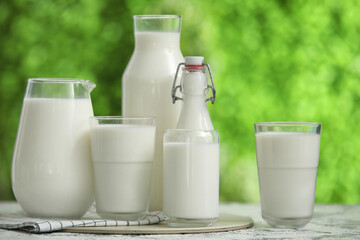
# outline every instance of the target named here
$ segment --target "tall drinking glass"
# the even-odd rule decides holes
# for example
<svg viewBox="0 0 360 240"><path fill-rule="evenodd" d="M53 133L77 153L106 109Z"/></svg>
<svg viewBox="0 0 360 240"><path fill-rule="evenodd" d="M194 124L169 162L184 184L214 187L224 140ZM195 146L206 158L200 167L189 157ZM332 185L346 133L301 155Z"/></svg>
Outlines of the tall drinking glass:
<svg viewBox="0 0 360 240"><path fill-rule="evenodd" d="M311 219L313 214L315 195L317 171L319 158L320 138L321 124L317 123L297 122L267 122L263 123L255 123L255 132L257 159L258 173L260 189L262 217L270 226L281 228L300 228L305 226Z"/></svg>
<svg viewBox="0 0 360 240"><path fill-rule="evenodd" d="M154 157L155 133L156 130L154 118L134 118L114 117L110 116L106 117L90 117L92 160L93 160L96 207L97 213L101 216L106 218L126 220L137 220L145 216L148 211L152 165Z"/></svg>

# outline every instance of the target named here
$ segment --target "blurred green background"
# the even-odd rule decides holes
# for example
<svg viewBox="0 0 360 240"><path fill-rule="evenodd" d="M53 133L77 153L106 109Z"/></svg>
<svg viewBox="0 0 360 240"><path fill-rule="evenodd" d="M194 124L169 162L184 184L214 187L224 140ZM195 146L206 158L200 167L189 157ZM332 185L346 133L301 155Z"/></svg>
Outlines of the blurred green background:
<svg viewBox="0 0 360 240"><path fill-rule="evenodd" d="M357 153L360 149L360 106L360 32L360 1L334 1L237 0L207 0L189 1L154 0L102 1L97 0L59 1L35 0L1 0L0 6L0 200L14 199L11 188L11 160L27 78L32 77L58 77L90 79L98 85L92 93L92 97L95 115L121 115L121 76L133 51L134 43L132 14L179 14L183 16L181 36L181 48L184 55L203 55L212 68L218 94L216 104L209 106L213 123L221 136L221 155L220 196L222 201L259 202L253 123L263 121L313 121L322 123L321 147L316 196L316 203L360 203L360 162Z"/></svg>

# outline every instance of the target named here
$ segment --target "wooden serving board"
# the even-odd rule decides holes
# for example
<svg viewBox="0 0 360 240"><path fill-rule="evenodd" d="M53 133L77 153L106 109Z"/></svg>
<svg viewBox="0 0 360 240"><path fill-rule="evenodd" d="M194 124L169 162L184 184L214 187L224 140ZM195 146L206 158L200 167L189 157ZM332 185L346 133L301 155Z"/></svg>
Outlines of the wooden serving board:
<svg viewBox="0 0 360 240"><path fill-rule="evenodd" d="M166 221L158 224L149 225L133 226L102 227L76 227L63 230L65 232L79 233L83 233L106 234L133 234L137 235L150 234L174 234L195 233L199 233L220 232L243 229L249 228L253 226L253 222L251 218L236 215L226 214L220 214L218 221L209 227L177 228L169 227Z"/></svg>

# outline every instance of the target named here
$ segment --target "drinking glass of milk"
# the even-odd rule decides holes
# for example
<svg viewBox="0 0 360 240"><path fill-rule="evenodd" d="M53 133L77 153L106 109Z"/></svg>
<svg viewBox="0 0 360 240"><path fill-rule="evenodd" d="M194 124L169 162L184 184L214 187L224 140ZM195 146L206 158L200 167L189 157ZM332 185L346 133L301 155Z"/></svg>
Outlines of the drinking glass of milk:
<svg viewBox="0 0 360 240"><path fill-rule="evenodd" d="M155 138L156 129L154 118L130 118L105 116L103 117L90 117L91 146L94 175L96 210L99 215L105 218L121 220L137 220L143 217L147 214L149 205L150 190L152 166L154 158Z"/></svg>
<svg viewBox="0 0 360 240"><path fill-rule="evenodd" d="M169 226L176 227L191 227L210 226L218 219L219 191L219 136L216 130L192 130L172 129L166 131L164 137L164 145L163 194L163 211L166 216Z"/></svg>
<svg viewBox="0 0 360 240"><path fill-rule="evenodd" d="M93 202L93 178L91 160L89 125L89 117L93 115L90 93L96 85L88 80L74 79L37 79L28 79L26 93L24 99L12 162L12 186L14 194L18 202L25 211L32 216L42 217L79 218L86 212Z"/></svg>
<svg viewBox="0 0 360 240"><path fill-rule="evenodd" d="M305 226L311 219L313 214L315 195L317 173L319 157L321 124L317 123L299 122L267 122L263 123L255 123L255 133L258 171L260 190L262 217L270 226L281 228L300 228Z"/></svg>

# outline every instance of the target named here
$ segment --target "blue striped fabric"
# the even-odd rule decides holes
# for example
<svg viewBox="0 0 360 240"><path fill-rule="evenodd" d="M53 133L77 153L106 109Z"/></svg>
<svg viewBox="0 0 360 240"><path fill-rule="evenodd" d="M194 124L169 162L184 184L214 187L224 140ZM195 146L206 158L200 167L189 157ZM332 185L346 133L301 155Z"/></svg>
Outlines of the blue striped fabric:
<svg viewBox="0 0 360 240"><path fill-rule="evenodd" d="M138 221L109 220L105 219L101 219L95 212L93 206L90 211L86 213L82 219L78 220L51 219L47 219L33 218L29 217L22 211L18 211L9 213L1 214L0 217L0 228L6 229L21 230L33 233L41 233L52 232L70 228L73 227L103 227L126 226L143 225L156 224L164 220L164 216L161 211L153 212L149 212L147 216L142 219Z"/></svg>

